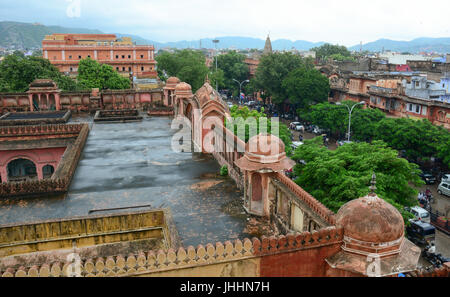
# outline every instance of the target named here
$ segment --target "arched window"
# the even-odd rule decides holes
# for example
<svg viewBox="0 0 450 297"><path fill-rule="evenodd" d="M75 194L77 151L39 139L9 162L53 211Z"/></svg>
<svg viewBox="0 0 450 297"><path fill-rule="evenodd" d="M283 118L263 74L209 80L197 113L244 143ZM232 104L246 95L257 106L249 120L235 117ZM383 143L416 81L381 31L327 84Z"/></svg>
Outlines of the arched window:
<svg viewBox="0 0 450 297"><path fill-rule="evenodd" d="M44 166L42 170L43 170L43 177L44 179L51 178L51 177L55 171L54 167L51 165L47 165L45 166Z"/></svg>
<svg viewBox="0 0 450 297"><path fill-rule="evenodd" d="M31 161L27 159L15 159L9 163L7 167L8 175L8 181L11 182L19 182L37 178L37 173L35 164Z"/></svg>

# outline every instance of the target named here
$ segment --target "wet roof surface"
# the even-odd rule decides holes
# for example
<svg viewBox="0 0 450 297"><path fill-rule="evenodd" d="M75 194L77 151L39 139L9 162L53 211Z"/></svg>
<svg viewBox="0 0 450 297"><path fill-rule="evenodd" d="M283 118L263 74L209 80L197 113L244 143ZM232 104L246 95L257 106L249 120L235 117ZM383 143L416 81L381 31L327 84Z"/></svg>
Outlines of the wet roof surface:
<svg viewBox="0 0 450 297"><path fill-rule="evenodd" d="M67 197L10 201L0 201L0 224L31 222L41 220L85 216L92 210L148 205L154 208L170 208L183 246L212 243L244 237L243 232L245 225L245 216L230 216L222 211L224 206L242 197L234 182L213 177L220 169L218 163L211 157L186 153L176 153L171 150L171 138L176 131L170 130L170 118L146 118L141 123L109 124L92 124L92 118L74 118L72 122L89 121L91 125L91 131L73 180Z"/></svg>

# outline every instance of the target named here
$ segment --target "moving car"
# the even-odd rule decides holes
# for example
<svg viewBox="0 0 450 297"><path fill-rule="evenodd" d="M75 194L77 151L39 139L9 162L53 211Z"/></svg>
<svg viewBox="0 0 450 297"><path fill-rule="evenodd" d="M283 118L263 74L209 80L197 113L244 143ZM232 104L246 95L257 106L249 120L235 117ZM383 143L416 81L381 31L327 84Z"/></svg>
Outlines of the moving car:
<svg viewBox="0 0 450 297"><path fill-rule="evenodd" d="M450 181L448 182L441 182L441 183L438 187L438 192L441 196L442 195L450 196Z"/></svg>
<svg viewBox="0 0 450 297"><path fill-rule="evenodd" d="M436 178L430 173L426 172L422 172L420 175L420 177L424 180L426 184L435 184L436 182Z"/></svg>

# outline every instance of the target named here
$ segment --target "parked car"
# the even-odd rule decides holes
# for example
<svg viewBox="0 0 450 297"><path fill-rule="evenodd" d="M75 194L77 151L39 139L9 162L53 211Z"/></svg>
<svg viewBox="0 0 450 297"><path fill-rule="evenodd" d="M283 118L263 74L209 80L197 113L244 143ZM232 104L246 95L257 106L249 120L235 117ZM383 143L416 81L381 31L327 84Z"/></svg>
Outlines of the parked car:
<svg viewBox="0 0 450 297"><path fill-rule="evenodd" d="M339 140L341 141L337 141L337 145L340 146L342 146L346 144L353 143L352 141L344 140Z"/></svg>
<svg viewBox="0 0 450 297"><path fill-rule="evenodd" d="M427 172L422 172L420 175L420 177L424 180L426 184L434 184L436 183L436 179L431 173Z"/></svg>
<svg viewBox="0 0 450 297"><path fill-rule="evenodd" d="M304 126L299 124L300 125L296 125L294 130L296 131L300 131L304 132L305 130Z"/></svg>
<svg viewBox="0 0 450 297"><path fill-rule="evenodd" d="M313 126L312 134L313 133L317 135L323 134L324 132L325 131L317 126Z"/></svg>
<svg viewBox="0 0 450 297"><path fill-rule="evenodd" d="M298 148L300 146L304 144L303 142L292 142L291 146L294 150Z"/></svg>
<svg viewBox="0 0 450 297"><path fill-rule="evenodd" d="M293 128L294 130L296 126L301 125L301 123L299 122L292 122L291 124L290 122L289 128L293 130Z"/></svg>
<svg viewBox="0 0 450 297"><path fill-rule="evenodd" d="M231 108L235 105L231 102L227 102L228 107Z"/></svg>
<svg viewBox="0 0 450 297"><path fill-rule="evenodd" d="M450 182L450 174L447 174L443 175L443 176L441 180L441 182Z"/></svg>
<svg viewBox="0 0 450 297"><path fill-rule="evenodd" d="M415 216L415 220L419 220L428 223L430 223L430 215L428 211L420 207L417 206L410 209L408 208L407 210Z"/></svg>
<svg viewBox="0 0 450 297"><path fill-rule="evenodd" d="M429 244L435 240L435 227L428 223L422 221L416 220L412 220L414 221L410 221L410 225L406 228L408 240L409 239L416 244L420 244L424 245Z"/></svg>
<svg viewBox="0 0 450 297"><path fill-rule="evenodd" d="M442 195L450 196L450 182L441 182L441 183L438 187L438 192L441 196Z"/></svg>

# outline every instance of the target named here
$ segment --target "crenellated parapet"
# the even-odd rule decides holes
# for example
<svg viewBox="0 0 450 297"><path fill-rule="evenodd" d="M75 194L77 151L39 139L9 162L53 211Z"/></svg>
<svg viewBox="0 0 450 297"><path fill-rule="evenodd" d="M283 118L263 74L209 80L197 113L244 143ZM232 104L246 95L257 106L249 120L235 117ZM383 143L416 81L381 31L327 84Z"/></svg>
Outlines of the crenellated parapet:
<svg viewBox="0 0 450 297"><path fill-rule="evenodd" d="M54 125L42 125L20 126L12 126L0 127L0 137L23 136L28 136L30 135L35 136L39 135L62 134L78 134L81 130L83 126L82 124L58 124Z"/></svg>
<svg viewBox="0 0 450 297"><path fill-rule="evenodd" d="M223 243L200 245L196 248L191 246L184 248L144 252L127 255L113 255L105 257L86 259L79 259L79 264L81 276L89 277L130 276L153 276L176 275L180 270L184 273L189 270L194 275L206 275L206 271L211 271L218 267L218 276L224 276L228 268L232 269L238 262L242 265L249 264L255 267L254 276L270 273L270 271L262 271L261 261L272 257L291 258L298 253L303 253L313 249L327 249L334 250L343 240L343 230L335 227L330 227L318 231L275 237L268 237L230 241ZM29 267L7 268L0 272L3 277L37 276L44 277L60 277L71 276L74 266L69 263L57 262ZM232 276L239 276L248 275L247 272L237 270Z"/></svg>
<svg viewBox="0 0 450 297"><path fill-rule="evenodd" d="M330 210L324 205L307 192L284 174L282 173L276 173L275 178L290 189L293 193L310 207L314 212L331 225L336 225L336 220L334 212Z"/></svg>

